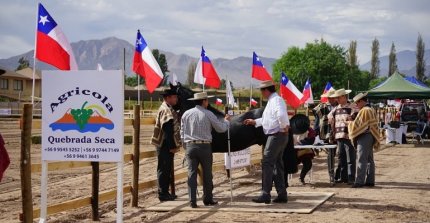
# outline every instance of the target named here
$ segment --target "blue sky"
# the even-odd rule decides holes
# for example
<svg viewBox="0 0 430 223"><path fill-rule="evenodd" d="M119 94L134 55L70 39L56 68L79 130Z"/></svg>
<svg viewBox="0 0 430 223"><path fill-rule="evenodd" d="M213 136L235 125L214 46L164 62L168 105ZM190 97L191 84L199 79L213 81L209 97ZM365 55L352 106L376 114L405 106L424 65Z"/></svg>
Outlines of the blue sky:
<svg viewBox="0 0 430 223"><path fill-rule="evenodd" d="M357 40L359 61L361 65L369 60L371 43L375 37L379 39L381 55L388 54L391 43L395 43L397 51L406 50L415 50L418 33L421 33L428 49L430 42L430 0L413 0L345 1L341 0L329 1L317 0L301 1L279 0L219 0L215 1L145 0L65 0L59 1L47 0L41 2L51 14L71 42L82 40L97 39L113 36L126 40L133 44L135 40L136 30L141 29L142 34L151 48L157 48L178 54L182 53L197 57L200 53L200 48L203 44L210 58L234 58L240 56L252 57L252 51L256 51L261 56L277 58L291 46L303 47L306 43L322 38L331 43L347 47L351 40ZM33 48L37 6L37 1L21 0L10 1L0 0L2 8L0 15L0 58L5 58L26 52Z"/></svg>

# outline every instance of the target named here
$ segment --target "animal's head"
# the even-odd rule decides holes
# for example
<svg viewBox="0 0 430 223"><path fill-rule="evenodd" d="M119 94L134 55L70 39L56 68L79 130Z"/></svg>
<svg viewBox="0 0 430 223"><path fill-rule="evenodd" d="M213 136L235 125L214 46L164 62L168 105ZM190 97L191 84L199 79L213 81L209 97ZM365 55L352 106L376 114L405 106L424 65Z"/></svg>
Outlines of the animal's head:
<svg viewBox="0 0 430 223"><path fill-rule="evenodd" d="M189 101L188 99L193 97L194 92L192 90L185 87L179 82L178 82L176 86L170 84L170 87L171 89L176 91L178 95L178 103L173 109L181 111L178 113L182 114L187 110L193 108L195 105L193 101Z"/></svg>

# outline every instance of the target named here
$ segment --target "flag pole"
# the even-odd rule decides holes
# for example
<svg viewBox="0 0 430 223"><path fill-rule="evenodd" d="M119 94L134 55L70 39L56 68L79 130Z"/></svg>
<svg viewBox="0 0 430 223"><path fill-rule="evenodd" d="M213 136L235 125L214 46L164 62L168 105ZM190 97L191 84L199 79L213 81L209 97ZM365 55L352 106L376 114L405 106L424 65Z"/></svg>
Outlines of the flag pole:
<svg viewBox="0 0 430 223"><path fill-rule="evenodd" d="M251 77L250 86L250 93L249 106L250 110L252 107L252 102L251 104L253 89L252 83L252 79Z"/></svg>
<svg viewBox="0 0 430 223"><path fill-rule="evenodd" d="M138 100L137 104L140 105L140 76L141 75L137 74L137 80L138 86L137 84L138 89L137 93L138 91Z"/></svg>
<svg viewBox="0 0 430 223"><path fill-rule="evenodd" d="M37 8L36 14L36 18L35 35L35 43L33 59L33 64L32 81L32 89L31 104L35 105L34 104L35 86L35 77L36 63L36 59L37 41L37 33L39 17L38 18L39 12L39 6L35 8ZM34 105L33 108L34 110Z"/></svg>
<svg viewBox="0 0 430 223"><path fill-rule="evenodd" d="M231 204L233 201L233 194L232 177L233 177L232 174L233 170L231 160L231 148L230 131L230 127L229 125L227 129L228 151L228 160L230 168L230 178L229 176L230 184L230 192ZM228 107L230 103L229 100L228 92L226 92L226 98L227 114L229 110ZM229 88L231 91L232 94L232 91L230 83L228 79L228 75L226 75L226 84L230 85Z"/></svg>

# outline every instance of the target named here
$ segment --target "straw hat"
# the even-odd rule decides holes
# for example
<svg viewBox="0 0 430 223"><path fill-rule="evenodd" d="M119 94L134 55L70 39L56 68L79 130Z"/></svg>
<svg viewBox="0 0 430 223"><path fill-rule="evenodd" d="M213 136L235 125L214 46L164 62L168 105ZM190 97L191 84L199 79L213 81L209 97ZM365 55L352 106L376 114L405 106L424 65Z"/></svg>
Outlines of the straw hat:
<svg viewBox="0 0 430 223"><path fill-rule="evenodd" d="M334 93L328 97L333 98L334 98L349 94L350 92L351 94L351 90L346 90L343 88L336 90L335 93Z"/></svg>
<svg viewBox="0 0 430 223"><path fill-rule="evenodd" d="M323 97L329 97L333 94L334 94L336 90L332 88L330 90L320 96Z"/></svg>
<svg viewBox="0 0 430 223"><path fill-rule="evenodd" d="M260 89L265 88L272 86L274 86L274 84L272 80L266 80L268 81L264 81L260 83L259 87L256 87Z"/></svg>
<svg viewBox="0 0 430 223"><path fill-rule="evenodd" d="M211 98L215 96L209 96L208 97L207 92L201 92L199 93L195 93L193 98L189 98L188 100L201 100Z"/></svg>
<svg viewBox="0 0 430 223"><path fill-rule="evenodd" d="M356 95L353 99L354 104L355 103L359 101L361 99L365 98L367 96L367 92L365 93L360 93Z"/></svg>

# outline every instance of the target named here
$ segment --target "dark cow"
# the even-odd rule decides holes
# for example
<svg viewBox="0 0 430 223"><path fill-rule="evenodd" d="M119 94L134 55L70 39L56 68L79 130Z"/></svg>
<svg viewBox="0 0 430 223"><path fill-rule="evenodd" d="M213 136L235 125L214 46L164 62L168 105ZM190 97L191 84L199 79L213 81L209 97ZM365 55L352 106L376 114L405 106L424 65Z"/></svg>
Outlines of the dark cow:
<svg viewBox="0 0 430 223"><path fill-rule="evenodd" d="M255 109L242 114L231 117L229 130L230 132L230 148L232 152L242 150L256 144L261 145L265 144L267 140L267 137L264 133L262 127L255 128L254 126L244 125L243 122L246 119L256 119L262 117L264 107ZM175 109L179 110L179 114L182 115L185 111L194 107L195 105L193 101L186 100L193 97L194 92L178 83L178 86L170 86L171 88L176 90L178 94L178 103ZM296 155L294 149L292 134L290 130L289 142L284 152L284 158L286 173L293 173L297 172ZM227 132L223 133L218 133L213 130L212 133L213 140L212 141L212 149L214 153L223 153L228 152L228 141ZM207 109L214 113L218 118L222 118L226 115L209 104Z"/></svg>

